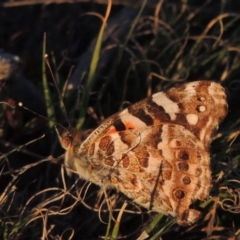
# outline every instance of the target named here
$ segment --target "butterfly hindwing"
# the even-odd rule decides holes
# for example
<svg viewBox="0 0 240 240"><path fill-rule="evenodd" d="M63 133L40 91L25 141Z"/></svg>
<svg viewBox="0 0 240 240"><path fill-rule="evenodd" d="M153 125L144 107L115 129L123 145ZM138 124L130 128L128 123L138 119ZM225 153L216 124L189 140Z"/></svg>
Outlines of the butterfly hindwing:
<svg viewBox="0 0 240 240"><path fill-rule="evenodd" d="M93 182L98 182L104 178L109 186L117 189L136 202L146 208L161 212L167 213L177 217L180 224L186 223L190 221L188 212L193 199L205 200L208 196L208 192L211 184L211 177L209 155L204 146L192 133L180 125L166 124L159 124L137 129L127 130L110 134L101 138L90 147L87 155L97 166L101 166L96 174L93 174L89 180ZM194 214L191 219L199 217L199 211Z"/></svg>

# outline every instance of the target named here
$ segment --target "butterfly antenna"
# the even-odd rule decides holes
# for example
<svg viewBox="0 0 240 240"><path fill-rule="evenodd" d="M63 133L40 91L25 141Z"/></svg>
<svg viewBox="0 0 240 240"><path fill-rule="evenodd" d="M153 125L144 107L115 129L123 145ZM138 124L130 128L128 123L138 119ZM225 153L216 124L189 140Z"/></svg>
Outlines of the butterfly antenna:
<svg viewBox="0 0 240 240"><path fill-rule="evenodd" d="M38 113L24 106L22 102L20 102L19 101L18 106L26 110L31 112L36 115L39 116L44 119L48 121L51 121L55 123L55 125L57 125L67 130L66 127L65 127L62 125L53 120L48 118L49 117L45 117L45 116ZM15 106L10 106L12 105L6 104L13 108L15 108Z"/></svg>
<svg viewBox="0 0 240 240"><path fill-rule="evenodd" d="M48 54L45 54L45 60L47 65L49 69L53 80L56 88L58 92L61 103L63 107L63 112L67 121L68 125L68 127L71 127L71 125L69 121L68 115L66 109L63 99L62 94L61 94L56 80L52 70L51 67L50 63L49 62ZM53 122L55 122L54 120ZM58 123L57 125L59 125Z"/></svg>

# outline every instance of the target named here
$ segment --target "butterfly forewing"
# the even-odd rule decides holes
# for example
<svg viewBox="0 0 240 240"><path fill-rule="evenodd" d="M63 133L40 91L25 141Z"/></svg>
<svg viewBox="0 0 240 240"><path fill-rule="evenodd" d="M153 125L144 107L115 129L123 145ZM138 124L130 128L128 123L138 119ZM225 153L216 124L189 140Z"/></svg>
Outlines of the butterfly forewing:
<svg viewBox="0 0 240 240"><path fill-rule="evenodd" d="M139 102L134 104L121 112L112 116L104 121L93 133L88 140L93 142L101 136L118 131L123 131L128 129L139 128L152 125L156 125L162 123L171 123L181 125L190 131L201 140L206 147L208 147L213 132L226 115L227 111L227 106L225 90L218 83L207 81L197 81L195 82L187 83L153 95ZM84 148L85 144L89 144L87 140L82 146Z"/></svg>

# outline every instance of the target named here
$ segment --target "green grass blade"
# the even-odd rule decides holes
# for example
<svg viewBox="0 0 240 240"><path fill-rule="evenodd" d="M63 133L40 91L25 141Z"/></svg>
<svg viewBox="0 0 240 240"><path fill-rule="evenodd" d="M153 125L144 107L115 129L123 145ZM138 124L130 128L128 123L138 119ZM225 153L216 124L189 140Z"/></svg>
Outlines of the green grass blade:
<svg viewBox="0 0 240 240"><path fill-rule="evenodd" d="M127 35L123 44L122 48L119 49L116 59L113 64L112 69L112 70L109 75L106 83L104 87L103 88L102 92L104 92L107 87L109 81L113 78L114 74L116 71L117 66L121 60L123 53L129 41L130 40L134 30L140 18L147 3L147 0L144 0L138 13L132 24L130 29ZM123 94L122 101L123 102L125 98L125 94Z"/></svg>
<svg viewBox="0 0 240 240"><path fill-rule="evenodd" d="M80 112L80 116L79 120L77 124L77 129L80 129L82 126L85 120L85 116L86 114L90 95L97 68L98 63L101 51L102 44L104 33L104 29L105 31L107 21L109 17L111 11L112 1L110 0L108 0L108 3L106 13L100 30L98 35L95 47L93 52L93 56L91 61L89 73L86 86L83 97Z"/></svg>
<svg viewBox="0 0 240 240"><path fill-rule="evenodd" d="M43 47L42 54L42 79L44 91L45 101L46 101L47 115L50 120L49 123L49 127L52 128L55 126L55 121L56 123L55 116L55 112L54 110L52 101L50 93L48 86L47 78L46 73L46 65L45 61L46 53L46 33L44 33Z"/></svg>

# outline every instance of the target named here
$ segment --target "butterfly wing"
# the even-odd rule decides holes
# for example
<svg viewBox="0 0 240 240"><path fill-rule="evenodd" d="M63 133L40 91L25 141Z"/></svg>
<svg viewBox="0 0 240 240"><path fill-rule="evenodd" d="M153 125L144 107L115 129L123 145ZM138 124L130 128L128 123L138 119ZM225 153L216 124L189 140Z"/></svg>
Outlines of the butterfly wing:
<svg viewBox="0 0 240 240"><path fill-rule="evenodd" d="M108 187L114 187L145 208L169 214L177 218L178 223L182 225L188 224L193 222L200 217L200 213L193 209L188 209L193 199L198 199L203 200L207 198L209 189L211 182L210 164L208 152L206 152L203 144L189 131L180 125L166 124L160 124L142 128L123 131L104 136L91 145L86 155L91 163L91 177L87 179L95 183L104 184Z"/></svg>
<svg viewBox="0 0 240 240"><path fill-rule="evenodd" d="M224 89L217 83L205 81L198 81L181 85L156 94L139 102L116 114L107 119L80 145L78 137L74 137L66 152L66 160L72 159L76 169L80 176L99 185L104 185L116 188L141 205L160 212L168 213L176 217L179 224L184 225L196 221L200 214L197 210L189 209L193 199L204 200L208 195L208 191L211 184L210 164L208 150L212 134L227 113L226 95Z"/></svg>
<svg viewBox="0 0 240 240"><path fill-rule="evenodd" d="M226 94L224 89L218 83L207 81L195 81L171 88L163 92L159 92L127 108L121 112L112 116L104 121L89 137L81 146L82 151L88 147L89 143L94 142L101 136L110 134L116 132L132 129L142 128L147 126L156 125L163 123L169 123L183 126L195 135L204 145L207 150L213 133L225 116L227 112Z"/></svg>

